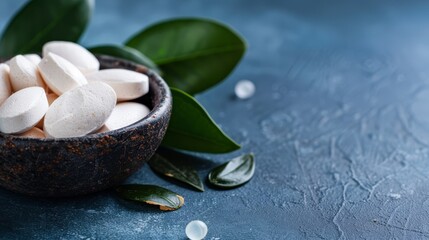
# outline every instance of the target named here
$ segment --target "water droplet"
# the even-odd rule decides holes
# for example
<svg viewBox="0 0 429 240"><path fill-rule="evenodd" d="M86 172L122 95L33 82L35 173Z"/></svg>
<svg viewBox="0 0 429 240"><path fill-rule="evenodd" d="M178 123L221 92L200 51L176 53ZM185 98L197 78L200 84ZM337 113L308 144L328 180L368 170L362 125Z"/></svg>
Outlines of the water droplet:
<svg viewBox="0 0 429 240"><path fill-rule="evenodd" d="M234 90L237 97L241 99L247 99L253 96L255 92L255 86L252 81L246 80L240 80L236 85Z"/></svg>
<svg viewBox="0 0 429 240"><path fill-rule="evenodd" d="M197 220L195 220L188 223L185 230L187 237L192 240L200 240L204 238L207 234L208 230L207 226L203 221Z"/></svg>

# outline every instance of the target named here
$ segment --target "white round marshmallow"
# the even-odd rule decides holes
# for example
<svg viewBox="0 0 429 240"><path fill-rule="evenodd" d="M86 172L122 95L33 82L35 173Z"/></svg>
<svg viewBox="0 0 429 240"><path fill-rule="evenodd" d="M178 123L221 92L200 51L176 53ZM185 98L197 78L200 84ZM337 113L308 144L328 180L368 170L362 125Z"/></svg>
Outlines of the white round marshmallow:
<svg viewBox="0 0 429 240"><path fill-rule="evenodd" d="M12 88L15 92L28 87L38 86L44 88L45 84L41 76L40 75L36 65L35 65L22 55L17 55L9 61L10 73L10 79Z"/></svg>
<svg viewBox="0 0 429 240"><path fill-rule="evenodd" d="M40 72L44 79L46 83L52 91L58 95L60 95L67 91L71 90L77 87L87 84L87 81L84 75L71 63L65 59L57 55L52 53L48 53L42 60L38 65Z"/></svg>
<svg viewBox="0 0 429 240"><path fill-rule="evenodd" d="M16 92L9 97L0 107L0 132L8 134L22 133L34 127L39 121L44 116L48 109L48 103L44 89L40 87L28 87Z"/></svg>
<svg viewBox="0 0 429 240"><path fill-rule="evenodd" d="M101 70L97 72L87 75L86 76L89 82L94 81L101 81L106 83L112 87L115 91L118 99L118 101L123 101L135 99L141 97L149 91L149 81L148 76L134 71L123 69L107 69L105 70Z"/></svg>
<svg viewBox="0 0 429 240"><path fill-rule="evenodd" d="M12 94L12 90L10 82L9 71L9 66L6 64L0 64L0 105Z"/></svg>
<svg viewBox="0 0 429 240"><path fill-rule="evenodd" d="M74 89L65 93L57 98L51 105L45 116L44 125L44 131L46 136L49 137L59 138L84 136L97 130L104 124L112 112L116 104L116 95L113 89L107 84L100 82L93 82Z"/></svg>
<svg viewBox="0 0 429 240"><path fill-rule="evenodd" d="M150 110L149 108L142 104L134 102L124 102L116 105L112 113L105 123L102 129L103 132L110 131L122 128L130 125L142 119L149 114Z"/></svg>
<svg viewBox="0 0 429 240"><path fill-rule="evenodd" d="M93 54L83 47L77 44L72 42L60 41L53 41L46 43L43 47L43 57L47 56L49 52L53 53L60 56L64 58L70 62L78 68L81 72L85 74L97 71L100 65L98 60Z"/></svg>

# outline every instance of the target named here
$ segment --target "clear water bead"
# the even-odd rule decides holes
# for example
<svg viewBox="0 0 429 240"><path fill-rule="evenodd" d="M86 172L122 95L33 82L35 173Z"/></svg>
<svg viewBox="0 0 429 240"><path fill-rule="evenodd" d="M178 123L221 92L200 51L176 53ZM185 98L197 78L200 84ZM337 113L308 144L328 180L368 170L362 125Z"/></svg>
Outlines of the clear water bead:
<svg viewBox="0 0 429 240"><path fill-rule="evenodd" d="M253 96L255 92L255 86L252 81L246 80L241 80L236 84L235 89L235 93L238 98L243 99L247 99Z"/></svg>
<svg viewBox="0 0 429 240"><path fill-rule="evenodd" d="M192 240L200 240L204 238L207 234L208 230L207 226L203 221L197 220L195 220L188 223L185 230L187 237Z"/></svg>

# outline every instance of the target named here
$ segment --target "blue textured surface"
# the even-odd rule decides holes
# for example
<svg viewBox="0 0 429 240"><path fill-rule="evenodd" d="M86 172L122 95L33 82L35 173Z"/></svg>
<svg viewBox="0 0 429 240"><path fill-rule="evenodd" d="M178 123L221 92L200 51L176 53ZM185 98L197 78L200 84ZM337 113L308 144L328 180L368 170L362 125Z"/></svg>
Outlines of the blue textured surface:
<svg viewBox="0 0 429 240"><path fill-rule="evenodd" d="M130 178L129 182L157 184L181 193L187 202L179 211L164 213L149 207L132 205L119 200L109 191L79 198L58 200L28 198L0 189L0 239L185 239L184 228L189 221L199 219L205 221L209 227L208 239L429 239L429 125L429 23L427 1L400 2L384 1L248 1L244 0L192 1L127 1L98 1L93 20L82 42L88 46L104 43L120 43L144 26L162 19L179 16L201 16L213 18L226 22L242 33L249 43L249 51L234 73L224 82L214 89L198 97L212 115L232 137L243 145L241 152L255 152L257 167L253 180L243 187L227 191L219 191L209 188L203 193L178 186L158 177L146 166ZM257 86L256 96L248 100L240 101L232 97L234 84L241 79L251 79ZM210 168L239 153L226 155L197 155L205 160L192 159L204 177ZM0 1L0 24L1 28L23 1Z"/></svg>

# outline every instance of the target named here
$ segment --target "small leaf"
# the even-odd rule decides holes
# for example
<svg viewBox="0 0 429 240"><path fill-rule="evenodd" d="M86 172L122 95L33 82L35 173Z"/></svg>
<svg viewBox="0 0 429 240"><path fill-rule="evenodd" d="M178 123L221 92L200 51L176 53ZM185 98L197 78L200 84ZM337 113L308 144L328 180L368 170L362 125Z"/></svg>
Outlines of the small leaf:
<svg viewBox="0 0 429 240"><path fill-rule="evenodd" d="M206 111L197 101L197 100L188 94L178 89L170 88L173 96L173 108L171 117L167 131L162 143L165 146L178 149L201 152L216 153L224 153L236 150L241 147L230 138L219 128Z"/></svg>
<svg viewBox="0 0 429 240"><path fill-rule="evenodd" d="M163 73L163 77L171 87L175 87L191 94L195 94L203 91L211 87L225 79L235 67L242 57L246 49L246 43L240 35L229 27L219 22L212 20L197 18L181 18L169 20L152 25L137 34L127 41L126 45L134 48L143 53L155 62L160 68Z"/></svg>
<svg viewBox="0 0 429 240"><path fill-rule="evenodd" d="M166 211L167 210L175 210L180 208L184 203L184 198L176 193L164 188L157 186L153 185L131 184L127 184L125 185L121 185L116 188L117 193L123 198L129 200L146 203L148 204L160 206L160 210Z"/></svg>
<svg viewBox="0 0 429 240"><path fill-rule="evenodd" d="M7 26L0 40L0 56L9 57L18 54L36 52L41 52L43 44L49 41L56 40L72 41L74 42L78 40L89 22L94 4L94 0L32 0L27 3L12 19Z"/></svg>
<svg viewBox="0 0 429 240"><path fill-rule="evenodd" d="M249 181L252 177L255 169L254 156L253 154L246 154L235 158L228 162L216 167L209 173L208 178L213 185L225 188L231 188L236 187L245 183Z"/></svg>
<svg viewBox="0 0 429 240"><path fill-rule="evenodd" d="M182 182L186 183L195 188L201 191L204 191L204 187L202 182L199 177L196 171L190 167L185 165L179 165L165 158L158 154L155 154L149 162L150 167L155 171L161 174L178 180Z"/></svg>
<svg viewBox="0 0 429 240"><path fill-rule="evenodd" d="M155 64L148 58L143 54L137 50L133 48L125 46L115 45L102 45L100 46L92 47L87 50L91 51L93 53L97 54L101 54L108 55L120 58L134 62L145 66L158 72L159 72L159 70Z"/></svg>

